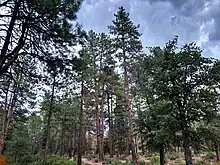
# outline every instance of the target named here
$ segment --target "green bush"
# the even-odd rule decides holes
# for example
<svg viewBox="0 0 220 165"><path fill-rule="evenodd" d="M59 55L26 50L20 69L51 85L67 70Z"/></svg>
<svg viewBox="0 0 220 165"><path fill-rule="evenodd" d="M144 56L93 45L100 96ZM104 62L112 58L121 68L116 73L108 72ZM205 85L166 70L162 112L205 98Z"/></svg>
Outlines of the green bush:
<svg viewBox="0 0 220 165"><path fill-rule="evenodd" d="M203 159L208 160L214 160L216 156L213 152L208 152L203 158Z"/></svg>
<svg viewBox="0 0 220 165"><path fill-rule="evenodd" d="M76 165L76 163L72 160L67 159L69 158L64 158L56 156L52 156L47 158L47 162L46 165ZM42 165L42 161L40 157L39 159L32 159L34 160L30 163L28 164L33 165Z"/></svg>
<svg viewBox="0 0 220 165"><path fill-rule="evenodd" d="M160 157L158 156L152 156L151 159L151 164L154 165L159 165L160 163Z"/></svg>
<svg viewBox="0 0 220 165"><path fill-rule="evenodd" d="M111 163L111 165L121 165L122 163L118 161L112 160Z"/></svg>
<svg viewBox="0 0 220 165"><path fill-rule="evenodd" d="M196 161L195 165L210 165L205 162L201 160L197 162Z"/></svg>
<svg viewBox="0 0 220 165"><path fill-rule="evenodd" d="M141 160L143 161L139 161L139 165L146 165L145 161Z"/></svg>

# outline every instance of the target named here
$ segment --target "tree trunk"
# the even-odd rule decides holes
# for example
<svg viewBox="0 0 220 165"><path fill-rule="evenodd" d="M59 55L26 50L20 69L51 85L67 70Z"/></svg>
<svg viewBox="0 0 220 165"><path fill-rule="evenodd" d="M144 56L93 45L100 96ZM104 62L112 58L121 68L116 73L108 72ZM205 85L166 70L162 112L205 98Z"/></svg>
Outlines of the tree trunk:
<svg viewBox="0 0 220 165"><path fill-rule="evenodd" d="M104 87L103 85L103 90L102 97L101 106L102 120L102 129L101 144L101 159L99 160L103 161L104 159L104 122L105 118L104 113L104 104L105 98Z"/></svg>
<svg viewBox="0 0 220 165"><path fill-rule="evenodd" d="M136 156L134 144L133 139L132 121L132 108L130 95L129 88L128 75L127 71L126 62L124 58L125 67L124 65L124 90L127 108L128 112L129 124L129 138L128 136L129 143L131 147L132 155L132 159L135 165L136 163L137 165L137 156Z"/></svg>
<svg viewBox="0 0 220 165"><path fill-rule="evenodd" d="M79 138L77 136L78 135L78 132L77 131L75 131L75 133L74 132L73 157L75 157L76 154L76 151L77 151L77 144L78 144L78 139L77 138ZM76 130L76 129L75 129Z"/></svg>
<svg viewBox="0 0 220 165"><path fill-rule="evenodd" d="M142 135L141 138L141 149L142 155L145 155L144 145L144 141Z"/></svg>
<svg viewBox="0 0 220 165"><path fill-rule="evenodd" d="M77 165L82 165L82 138L83 134L82 136L83 132L83 101L84 103L83 99L84 95L83 92L84 94L84 83L82 80L81 87L81 105L79 119L80 126L79 130L78 147L77 151L78 151Z"/></svg>
<svg viewBox="0 0 220 165"><path fill-rule="evenodd" d="M217 143L215 141L214 144L216 155L216 161L219 162L220 161L219 154L219 147Z"/></svg>
<svg viewBox="0 0 220 165"><path fill-rule="evenodd" d="M112 96L111 99L111 110L110 107L109 98L110 100L109 95L108 93L107 98L107 104L109 119L109 146L110 158L113 158L113 148L112 133L112 119L111 115L112 109Z"/></svg>
<svg viewBox="0 0 220 165"><path fill-rule="evenodd" d="M101 159L101 153L100 138L100 127L99 114L98 101L99 103L98 98L98 90L96 86L95 97L95 107L96 113L95 111L96 115L95 113L96 119L96 129L97 143L97 150L99 155L99 159Z"/></svg>
<svg viewBox="0 0 220 165"><path fill-rule="evenodd" d="M134 141L135 147L135 153L138 153L138 149L137 138L137 134L135 137L135 143Z"/></svg>
<svg viewBox="0 0 220 165"><path fill-rule="evenodd" d="M48 114L47 119L46 129L43 136L42 149L42 156L43 164L47 165L46 164L46 159L47 153L48 141L50 134L51 121L53 106L53 102L54 98L55 88L56 74L54 73L53 77L53 81L52 90L51 99L50 103L49 110Z"/></svg>
<svg viewBox="0 0 220 165"><path fill-rule="evenodd" d="M17 14L18 14L21 3L21 1L19 0L15 2L15 4L11 20L10 21L9 27L8 27L6 35L3 46L2 47L0 57L0 72L3 67L4 63L6 59L6 54L8 50L8 47L10 43L11 37L13 35L13 31L16 20Z"/></svg>
<svg viewBox="0 0 220 165"><path fill-rule="evenodd" d="M83 143L82 145L83 151L82 150L83 156L87 150L87 142L86 133L86 129L84 126L83 133L83 139L82 137Z"/></svg>
<svg viewBox="0 0 220 165"><path fill-rule="evenodd" d="M11 97L10 101L9 101L10 103L8 104L8 95L10 84L9 82L8 84L5 98L4 109L2 109L2 128L1 132L0 147L0 154L3 154L5 146L6 140L6 138L8 130L10 119L10 113L12 112L15 105L16 99L16 86L13 87L15 88L12 96ZM11 106L9 106L10 104L11 102Z"/></svg>
<svg viewBox="0 0 220 165"><path fill-rule="evenodd" d="M69 140L70 140L69 143L68 155L70 159L72 158L73 154L73 131L71 137Z"/></svg>
<svg viewBox="0 0 220 165"><path fill-rule="evenodd" d="M165 163L165 159L164 148L164 144L160 144L160 165L164 165Z"/></svg>
<svg viewBox="0 0 220 165"><path fill-rule="evenodd" d="M5 145L6 137L7 123L7 112L4 108L2 111L2 129L1 134L0 149L0 155L3 154L4 147Z"/></svg>
<svg viewBox="0 0 220 165"><path fill-rule="evenodd" d="M183 143L184 153L186 165L191 165L192 163L192 155L190 147L190 142L189 135L185 132L183 132Z"/></svg>

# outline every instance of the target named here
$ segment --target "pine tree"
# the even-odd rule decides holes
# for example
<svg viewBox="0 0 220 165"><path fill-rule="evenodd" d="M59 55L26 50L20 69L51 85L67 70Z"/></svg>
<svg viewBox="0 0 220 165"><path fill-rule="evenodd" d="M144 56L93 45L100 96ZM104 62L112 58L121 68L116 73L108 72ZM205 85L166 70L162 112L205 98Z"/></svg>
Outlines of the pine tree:
<svg viewBox="0 0 220 165"><path fill-rule="evenodd" d="M129 71L131 71L131 66L132 62L140 52L142 48L141 42L140 39L141 34L138 31L139 25L135 26L129 17L129 13L127 13L123 7L120 7L118 11L115 15L115 20L113 20L113 25L109 26L109 30L111 35L112 33L115 37L115 44L116 48L120 51L117 56L122 63L121 66L123 68L124 74L124 95L126 103L126 108L128 113L129 121L129 135L128 140L131 147L132 153L132 158L136 163L137 159L134 147L133 137L132 124L132 109L130 92L129 85Z"/></svg>
<svg viewBox="0 0 220 165"><path fill-rule="evenodd" d="M1 42L2 47L0 50L0 75L6 73L11 65L18 61L18 57L27 56L43 61L46 56L45 55L48 49L52 50L51 47L66 47L66 45L74 43L75 44L79 37L78 32L80 31L79 28L73 33L69 30L73 27L68 21L74 21L76 18L76 14L82 2L81 0L71 1L44 1L38 0L34 1L20 0L7 0L0 4L0 8L4 13L0 15L4 23L0 23L1 31L3 34Z"/></svg>
<svg viewBox="0 0 220 165"><path fill-rule="evenodd" d="M97 150L99 154L99 159L102 160L104 159L104 155L103 148L104 140L105 118L105 110L106 90L109 85L111 81L109 81L111 78L111 74L114 73L115 64L115 60L113 59L113 55L115 51L112 40L109 36L103 33L98 34L93 31L89 31L87 35L87 38L81 52L83 52L84 56L84 61L86 61L89 68L91 69L87 69L87 72L92 81L90 83L90 90L94 90L94 100L94 104L96 124L97 147Z"/></svg>
<svg viewBox="0 0 220 165"><path fill-rule="evenodd" d="M19 58L20 64L21 65L15 65L11 66L10 70L3 77L2 75L1 89L4 93L1 93L1 99L5 101L1 102L3 108L2 111L2 126L0 146L0 154L2 153L6 142L7 134L10 123L14 120L18 120L22 119L27 112L27 108L24 107L24 103L31 107L35 104L33 100L34 100L36 95L35 92L34 88L36 87L36 79L32 79L30 75L35 75L35 73L36 65L31 63L33 65L30 67L28 67L27 62L29 59L25 57L23 58Z"/></svg>

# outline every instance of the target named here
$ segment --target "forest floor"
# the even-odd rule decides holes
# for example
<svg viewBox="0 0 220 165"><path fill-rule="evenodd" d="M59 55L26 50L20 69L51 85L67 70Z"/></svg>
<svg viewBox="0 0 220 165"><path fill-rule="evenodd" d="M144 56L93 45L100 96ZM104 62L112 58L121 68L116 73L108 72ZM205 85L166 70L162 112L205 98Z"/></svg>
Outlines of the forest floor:
<svg viewBox="0 0 220 165"><path fill-rule="evenodd" d="M174 165L185 164L185 161L183 157L179 157L171 160L169 159L166 163L166 165ZM193 162L203 162L204 164L204 165L208 164L209 165L215 165L215 160L205 160L201 157L203 156L196 156L194 157L193 158ZM100 165L104 164L104 163L100 162L97 162L97 159L92 159L90 160L86 158L83 158L82 160L84 164L91 165ZM151 164L151 158L149 157L139 156L138 159L139 162L145 162L147 164ZM131 160L131 158L129 157L126 158L122 160L123 159L118 159L116 158L111 160L119 162L123 164L126 163L126 162ZM109 160L107 157L105 160ZM105 162L107 162L108 161L103 161ZM108 163L105 163L106 164Z"/></svg>
<svg viewBox="0 0 220 165"><path fill-rule="evenodd" d="M95 163L95 160L89 160L84 158L83 160L82 158L82 162L85 164L94 165L94 164L98 165L102 165L102 162Z"/></svg>

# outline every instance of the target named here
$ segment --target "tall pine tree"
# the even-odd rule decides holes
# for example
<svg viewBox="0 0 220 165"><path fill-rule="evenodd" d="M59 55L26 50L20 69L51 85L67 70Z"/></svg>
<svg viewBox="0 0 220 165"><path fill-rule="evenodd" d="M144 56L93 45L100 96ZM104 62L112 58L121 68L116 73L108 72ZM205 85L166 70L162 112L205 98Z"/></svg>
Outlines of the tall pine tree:
<svg viewBox="0 0 220 165"><path fill-rule="evenodd" d="M119 53L117 55L118 58L121 63L121 68L123 69L124 73L124 95L126 103L126 108L128 113L129 123L129 135L128 140L131 147L132 155L132 160L137 163L137 159L135 151L133 139L132 122L132 109L130 92L129 85L129 72L131 68L131 64L141 50L142 49L142 45L140 39L141 34L138 32L139 25L136 26L131 20L129 16L129 13L125 11L124 7L119 7L118 13L114 14L115 18L116 19L112 21L113 25L109 26L110 35L111 34L115 36L115 42L116 40L115 46L118 50Z"/></svg>

